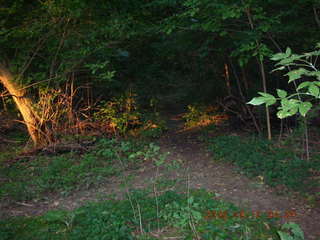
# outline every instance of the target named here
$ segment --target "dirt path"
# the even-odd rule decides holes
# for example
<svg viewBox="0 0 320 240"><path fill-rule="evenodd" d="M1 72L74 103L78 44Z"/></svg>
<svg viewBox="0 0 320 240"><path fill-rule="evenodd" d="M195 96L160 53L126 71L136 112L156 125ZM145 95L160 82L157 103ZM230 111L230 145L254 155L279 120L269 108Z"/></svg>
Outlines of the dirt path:
<svg viewBox="0 0 320 240"><path fill-rule="evenodd" d="M171 152L170 159L183 159L185 163L185 167L189 169L191 187L196 188L203 188L219 194L221 198L232 202L240 207L251 211L270 212L274 213L277 211L282 215L287 211L291 211L296 213L296 217L291 217L287 219L281 219L282 222L290 221L299 223L305 233L305 240L320 240L320 202L316 206L308 206L307 202L303 199L283 194L282 196L272 188L254 181L236 172L235 167L227 164L214 162L210 153L206 151L206 146L199 139L199 131L195 130L183 131L176 130L176 132L172 132L160 140L160 145L162 149L166 149ZM172 118L171 121L176 121L176 125L178 130L181 123L180 118Z"/></svg>
<svg viewBox="0 0 320 240"><path fill-rule="evenodd" d="M291 217L289 220L300 224L305 233L306 240L320 240L320 206L314 207L308 206L304 200L289 196L276 194L274 190L266 186L253 181L240 174L236 173L234 167L230 165L214 162L212 156L206 151L206 147L199 139L199 131L195 130L181 131L181 119L176 116L171 116L169 123L171 130L158 141L158 143L163 151L170 152L167 161L180 160L183 164L180 169L170 173L161 170L159 174L164 176L167 174L166 178L178 179L186 179L188 176L191 188L203 188L219 194L221 198L234 203L244 209L263 212L268 211L278 211L282 214L289 210L296 212L296 217ZM82 205L88 201L98 201L107 198L109 194L113 193L121 197L124 191L120 186L122 180L118 177L113 177L106 183L95 189L77 192L72 195L67 197L55 196L50 196L47 201L11 204L6 206L0 206L0 212L3 217L7 216L28 215L40 215L51 209L73 209ZM136 188L145 188L155 176L156 168L151 164L146 164L142 169L124 173L136 176L131 184Z"/></svg>

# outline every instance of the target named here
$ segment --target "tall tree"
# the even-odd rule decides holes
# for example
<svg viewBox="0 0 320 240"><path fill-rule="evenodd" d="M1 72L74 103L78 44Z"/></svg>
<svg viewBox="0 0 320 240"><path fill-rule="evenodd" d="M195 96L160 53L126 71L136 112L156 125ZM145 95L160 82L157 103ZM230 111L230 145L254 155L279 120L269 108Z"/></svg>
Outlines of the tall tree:
<svg viewBox="0 0 320 240"><path fill-rule="evenodd" d="M112 75L108 75L108 59L118 50L114 46L133 33L130 20L134 20L130 14L128 6L118 9L119 5L116 1L112 3L99 3L95 1L78 0L38 1L15 0L4 4L0 9L0 16L2 20L0 24L1 31L0 44L0 82L13 98L22 116L31 137L35 145L49 144L51 140L50 128L43 126L47 123L42 119L41 112L37 107L36 94L30 94L33 86L37 89L57 86L67 80L71 73L79 71L84 72L90 80L90 74L98 69L104 68L104 80L109 80Z"/></svg>

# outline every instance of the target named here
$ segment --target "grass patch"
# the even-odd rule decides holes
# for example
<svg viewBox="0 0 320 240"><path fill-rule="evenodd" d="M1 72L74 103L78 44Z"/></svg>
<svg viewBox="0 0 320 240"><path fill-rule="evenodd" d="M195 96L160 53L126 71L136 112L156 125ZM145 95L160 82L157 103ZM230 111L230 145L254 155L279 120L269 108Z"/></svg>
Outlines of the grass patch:
<svg viewBox="0 0 320 240"><path fill-rule="evenodd" d="M38 156L34 160L20 161L9 166L0 165L0 174L1 178L0 185L0 199L7 198L18 200L26 200L38 197L42 194L50 192L60 192L66 194L73 190L81 188L87 188L97 184L109 177L120 173L121 171L138 167L144 160L159 158L159 147L153 144L147 144L139 142L129 141L118 141L114 139L101 139L95 147L88 153L81 155L74 153L70 153L57 156Z"/></svg>
<svg viewBox="0 0 320 240"><path fill-rule="evenodd" d="M273 223L274 219L268 219L265 215L257 218L247 213L246 217L237 217L231 214L241 210L232 204L216 199L215 195L201 190L191 191L190 194L181 194L171 191L166 192L156 198L144 190L130 192L130 198L123 200L109 200L98 203L90 203L71 212L63 211L52 211L43 216L26 218L24 217L14 218L4 221L0 221L0 235L2 240L27 239L39 240L44 239L112 239L116 240L135 239L165 239L165 233L164 229L171 229L171 236L178 237L185 239L195 239L196 236L203 240L220 239L238 240L243 239L280 239L277 232L280 229ZM208 211L228 212L227 217L208 217ZM155 232L159 235L157 238L153 237Z"/></svg>
<svg viewBox="0 0 320 240"><path fill-rule="evenodd" d="M235 136L222 136L209 140L209 149L214 155L215 159L226 161L234 163L243 173L250 177L255 177L259 176L264 182L271 186L280 185L284 185L291 189L301 191L306 190L310 187L314 186L316 182L311 180L311 174L309 169L314 168L319 168L318 164L312 161L308 162L299 158L292 152L286 149L277 147L269 141L256 138L246 138Z"/></svg>

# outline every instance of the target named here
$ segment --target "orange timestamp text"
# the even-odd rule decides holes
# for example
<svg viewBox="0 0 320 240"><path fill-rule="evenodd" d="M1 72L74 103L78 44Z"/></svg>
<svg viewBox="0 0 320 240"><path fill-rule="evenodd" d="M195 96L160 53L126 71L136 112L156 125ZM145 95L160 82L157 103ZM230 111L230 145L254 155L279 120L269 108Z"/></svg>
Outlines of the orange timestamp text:
<svg viewBox="0 0 320 240"><path fill-rule="evenodd" d="M214 219L223 219L225 220L229 218L257 218L264 217L272 219L270 218L283 218L287 219L296 217L298 213L294 210L278 211L273 210L267 211L254 211L250 212L242 211L234 211L236 212L217 210L208 210L204 218L207 220Z"/></svg>

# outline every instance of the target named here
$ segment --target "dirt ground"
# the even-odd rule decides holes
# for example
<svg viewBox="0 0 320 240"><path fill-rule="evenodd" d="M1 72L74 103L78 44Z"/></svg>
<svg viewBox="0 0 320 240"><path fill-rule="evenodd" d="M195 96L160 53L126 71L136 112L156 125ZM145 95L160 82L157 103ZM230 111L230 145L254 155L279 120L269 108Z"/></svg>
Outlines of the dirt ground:
<svg viewBox="0 0 320 240"><path fill-rule="evenodd" d="M237 173L234 166L213 161L214 157L207 151L205 146L199 139L200 134L197 129L191 130L182 130L182 122L180 117L172 115L169 120L169 131L158 142L163 152L170 152L167 161L179 161L183 164L179 169L169 173L164 170L159 170L159 175L167 178L176 179L188 179L191 188L202 188L217 193L220 198L234 203L241 208L251 211L268 212L274 212L278 211L281 215L288 211L295 212L297 216L286 219L282 218L282 222L289 221L299 223L304 232L306 240L320 240L320 204L309 206L307 201L295 194L279 193L279 190L273 189L256 181ZM46 211L54 209L73 209L82 205L88 201L98 201L107 198L109 194L113 193L120 197L124 193L120 186L122 179L118 177L112 177L109 181L94 189L76 192L71 195L66 197L62 197L58 195L53 195L44 200L10 204L0 203L0 218L5 218L11 216L28 216L44 214ZM150 184L150 179L155 177L157 171L154 165L147 163L143 168L124 173L136 176L131 184L136 188L143 188Z"/></svg>

